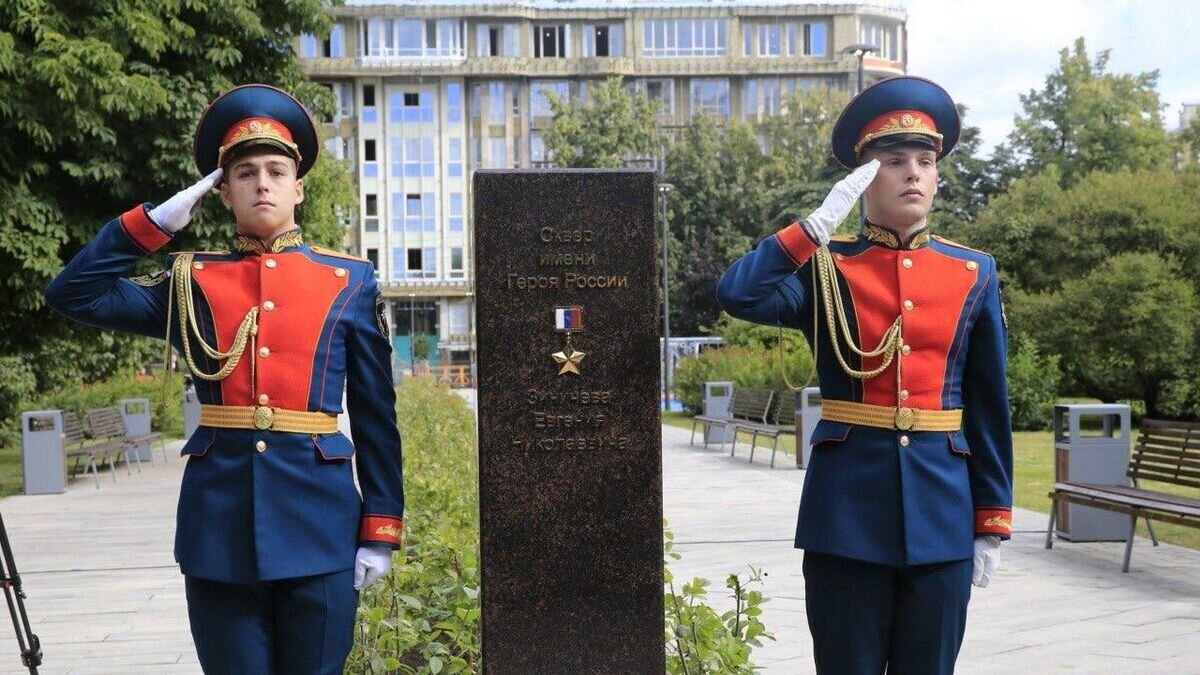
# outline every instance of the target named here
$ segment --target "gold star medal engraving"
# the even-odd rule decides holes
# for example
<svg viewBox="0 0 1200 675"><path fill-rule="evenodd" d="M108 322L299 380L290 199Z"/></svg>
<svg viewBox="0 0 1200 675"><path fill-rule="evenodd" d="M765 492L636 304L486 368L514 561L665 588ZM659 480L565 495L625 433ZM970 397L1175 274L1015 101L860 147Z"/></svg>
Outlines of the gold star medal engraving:
<svg viewBox="0 0 1200 675"><path fill-rule="evenodd" d="M551 355L555 362L561 366L558 375L570 373L581 375L579 365L587 353L575 350L572 344L572 332L582 331L582 308L577 306L555 308L555 322L556 330L565 333L565 345L562 350Z"/></svg>

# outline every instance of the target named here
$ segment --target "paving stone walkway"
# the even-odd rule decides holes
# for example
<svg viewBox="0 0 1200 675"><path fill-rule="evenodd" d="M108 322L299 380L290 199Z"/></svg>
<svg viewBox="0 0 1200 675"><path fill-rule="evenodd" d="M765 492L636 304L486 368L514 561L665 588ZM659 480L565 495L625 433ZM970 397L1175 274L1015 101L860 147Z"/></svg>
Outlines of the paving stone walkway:
<svg viewBox="0 0 1200 675"><path fill-rule="evenodd" d="M99 491L88 478L75 480L65 494L9 497L0 504L27 593L29 616L46 652L41 674L200 673L187 625L182 579L172 558L175 509L183 462L176 457L164 464L160 456L157 465L128 477L121 468L116 484L104 473ZM1155 549L1141 539L1136 544L1131 574L1120 574L1121 544L1060 544L1051 552L1041 548L1045 516L1018 510L1016 537L1004 546L1004 568L988 589L975 591L959 673L1111 673L1200 674L1200 552L1165 545ZM717 450L689 446L687 431L664 427L664 507L683 559L672 565L677 578L706 577L713 581L714 602L723 603L723 579L751 564L766 570L764 621L777 638L756 652L756 661L770 674L790 675L811 672L811 646L805 625L800 555L791 545L803 472L786 467L791 458L781 455L774 470L765 464L770 453L760 453L750 465L743 445L735 459ZM11 632L0 630L0 673L24 673ZM181 444L167 446L173 456Z"/></svg>

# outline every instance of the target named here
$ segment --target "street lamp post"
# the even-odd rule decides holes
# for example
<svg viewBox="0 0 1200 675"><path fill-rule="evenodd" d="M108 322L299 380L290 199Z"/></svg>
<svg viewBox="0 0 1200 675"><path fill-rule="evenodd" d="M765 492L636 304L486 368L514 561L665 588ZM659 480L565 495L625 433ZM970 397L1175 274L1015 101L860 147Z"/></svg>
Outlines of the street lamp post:
<svg viewBox="0 0 1200 675"><path fill-rule="evenodd" d="M410 330L409 334L410 342L410 368L411 374L414 378L416 374L415 361L415 311L414 307L415 293L409 293L410 305L409 304L410 320Z"/></svg>
<svg viewBox="0 0 1200 675"><path fill-rule="evenodd" d="M671 403L671 379L670 359L669 288L668 281L669 275L669 263L668 252L669 248L668 229L668 195L675 188L671 183L661 182L656 186L661 199L662 225L662 252L663 258L662 267L663 305L663 390L664 410L669 412Z"/></svg>
<svg viewBox="0 0 1200 675"><path fill-rule="evenodd" d="M849 45L839 51L843 54L853 54L858 58L857 77L857 86L856 93L860 93L864 87L864 56L868 53L873 53L878 52L878 47L872 44L861 43Z"/></svg>

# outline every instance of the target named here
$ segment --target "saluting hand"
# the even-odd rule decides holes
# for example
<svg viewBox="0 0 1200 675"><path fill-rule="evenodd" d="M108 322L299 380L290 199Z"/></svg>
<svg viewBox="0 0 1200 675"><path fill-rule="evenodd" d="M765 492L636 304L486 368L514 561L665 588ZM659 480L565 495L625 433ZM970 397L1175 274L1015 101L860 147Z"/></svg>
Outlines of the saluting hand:
<svg viewBox="0 0 1200 675"><path fill-rule="evenodd" d="M179 192L163 203L150 210L149 217L163 229L173 234L184 228L199 209L202 199L206 193L213 189L223 172L223 168L218 168L193 185Z"/></svg>
<svg viewBox="0 0 1200 675"><path fill-rule="evenodd" d="M873 159L855 170L836 184L819 207L805 219L805 225L814 238L822 245L827 244L832 234L848 215L861 195L872 182L880 166L880 162Z"/></svg>

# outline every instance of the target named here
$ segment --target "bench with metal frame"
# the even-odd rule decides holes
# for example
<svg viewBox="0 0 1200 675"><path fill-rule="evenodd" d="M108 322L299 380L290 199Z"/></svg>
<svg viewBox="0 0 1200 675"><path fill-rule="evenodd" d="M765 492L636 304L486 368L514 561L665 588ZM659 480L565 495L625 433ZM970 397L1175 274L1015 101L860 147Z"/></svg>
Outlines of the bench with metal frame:
<svg viewBox="0 0 1200 675"><path fill-rule="evenodd" d="M690 444L694 445L694 437L697 423L703 424L703 439L706 448L709 427L717 427L723 430L739 422L754 422L765 423L770 413L771 405L775 392L769 389L735 387L730 399L729 416L721 418L701 415L693 416L692 437ZM723 450L725 439L722 433L721 449Z"/></svg>
<svg viewBox="0 0 1200 675"><path fill-rule="evenodd" d="M155 442L159 444L164 459L164 463L168 462L168 454L165 447L165 441L162 433L153 431L143 434L131 434L126 424L120 408L115 408L123 436L140 465L140 453L136 450L144 444L149 450L149 459L153 466L154 460L151 444ZM122 402L122 407L126 406L130 402Z"/></svg>
<svg viewBox="0 0 1200 675"><path fill-rule="evenodd" d="M70 475L73 479L82 468L84 473L91 472L95 480L96 488L99 489L98 466L108 461L115 483L116 479L114 456L118 450L124 447L123 442L115 443L109 440L90 445L85 445L88 441L88 437L77 414L69 411L63 411L63 419L64 447L67 458L74 460Z"/></svg>
<svg viewBox="0 0 1200 675"><path fill-rule="evenodd" d="M740 420L734 421L734 436L732 440L731 457L735 451L739 432L751 433L751 446L749 462L753 463L757 437L761 435L772 439L770 467L774 467L775 457L778 447L778 440L781 435L796 436L796 412L798 392L784 391L775 393L769 415L766 422Z"/></svg>
<svg viewBox="0 0 1200 675"><path fill-rule="evenodd" d="M1127 470L1132 485L1126 486L1063 482L1056 483L1049 495L1052 501L1045 548L1052 548L1057 513L1056 504L1060 501L1126 514L1130 517L1130 527L1124 557L1122 572L1128 572L1138 518L1145 518L1153 544L1158 546L1158 539L1151 524L1153 520L1200 528L1200 499L1143 488L1138 483L1143 480L1200 489L1200 423L1144 419Z"/></svg>
<svg viewBox="0 0 1200 675"><path fill-rule="evenodd" d="M109 446L114 454L114 461L119 461L123 454L127 471L127 476L131 474L130 454L137 461L139 474L141 470L141 461L136 452L130 452L133 448L125 436L125 427L120 415L120 410L116 407L95 408L87 411L89 435L103 446Z"/></svg>

